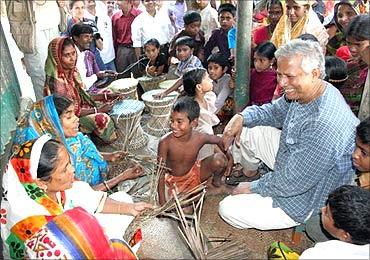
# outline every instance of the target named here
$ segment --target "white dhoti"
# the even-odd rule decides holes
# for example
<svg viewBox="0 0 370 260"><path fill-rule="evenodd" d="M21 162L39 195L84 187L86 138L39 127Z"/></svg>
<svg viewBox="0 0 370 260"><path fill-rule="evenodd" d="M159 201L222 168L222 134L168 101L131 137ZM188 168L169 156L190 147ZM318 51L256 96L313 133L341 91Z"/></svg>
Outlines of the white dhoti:
<svg viewBox="0 0 370 260"><path fill-rule="evenodd" d="M264 126L257 126L252 128L248 128L244 127L241 134L240 141L240 148L237 148L235 143L232 148L232 152L234 159L234 163L240 163L245 169L250 170L257 170L258 167L261 161L265 163L270 169L274 168L275 159L278 151L281 132L282 131L274 127Z"/></svg>
<svg viewBox="0 0 370 260"><path fill-rule="evenodd" d="M290 228L300 224L291 219L281 208L272 208L273 201L271 197L263 197L258 194L241 194L237 195L229 196L222 200L219 205L219 214L227 223L237 228L242 229L255 228L261 230L268 230Z"/></svg>

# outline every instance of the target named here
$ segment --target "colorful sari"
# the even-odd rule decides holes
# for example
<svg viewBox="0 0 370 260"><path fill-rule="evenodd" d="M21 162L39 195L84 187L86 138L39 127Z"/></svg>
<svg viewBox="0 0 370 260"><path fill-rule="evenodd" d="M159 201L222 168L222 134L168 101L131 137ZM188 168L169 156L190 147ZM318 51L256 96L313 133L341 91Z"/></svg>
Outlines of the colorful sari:
<svg viewBox="0 0 370 260"><path fill-rule="evenodd" d="M3 191L1 205L1 235L3 242L3 258L21 259L28 258L32 259L36 258L91 259L96 258L137 259L130 249L122 240L118 245L117 241L109 241L98 221L78 204L74 207L65 207L71 203L69 190L58 192L59 203L50 198L34 181L37 177L37 170L43 145L51 138L45 135L35 140L29 141L23 144L10 159L3 177ZM94 201L94 208L98 207L96 202L105 201L106 193L90 190L90 197L83 200L90 201L86 205ZM86 184L79 187L89 187Z"/></svg>
<svg viewBox="0 0 370 260"><path fill-rule="evenodd" d="M287 14L283 14L278 23L274 31L270 41L278 48L293 39L298 38L301 34L309 33L315 36L324 50L328 40L328 35L325 28L318 18L316 13L310 7L307 13L297 21L293 27ZM303 4L310 4L309 0L305 1L298 1L301 2L306 2Z"/></svg>
<svg viewBox="0 0 370 260"><path fill-rule="evenodd" d="M110 116L104 113L100 113L90 114L86 116L80 117L82 108L93 108L97 106L88 93L84 92L84 83L82 82L80 74L75 66L70 76L66 74L62 66L62 61L61 57L63 44L66 37L59 37L54 39L49 43L48 52L48 56L46 60L45 67L46 78L44 88L44 95L47 96L55 93L74 101L75 109L75 113L80 119L80 130L84 133L89 134L93 134L100 138L104 143L111 143L116 139L116 135L114 123L110 117Z"/></svg>
<svg viewBox="0 0 370 260"><path fill-rule="evenodd" d="M48 134L53 138L65 144L70 155L75 171L76 178L92 185L96 185L102 182L106 179L108 171L108 165L99 152L96 147L88 137L79 132L76 137L66 138L58 115L54 103L52 96L48 96L37 102L34 103L29 113L25 117L20 119L17 127L13 145L13 150L17 150L22 143L40 137L41 135Z"/></svg>

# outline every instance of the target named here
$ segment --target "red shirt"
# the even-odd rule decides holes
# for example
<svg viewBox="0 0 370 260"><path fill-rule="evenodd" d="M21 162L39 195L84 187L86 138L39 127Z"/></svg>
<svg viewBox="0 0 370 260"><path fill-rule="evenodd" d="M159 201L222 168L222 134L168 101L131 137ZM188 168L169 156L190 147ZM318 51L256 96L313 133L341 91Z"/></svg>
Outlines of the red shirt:
<svg viewBox="0 0 370 260"><path fill-rule="evenodd" d="M114 45L116 48L120 45L123 44L128 45L132 45L131 32L131 25L134 20L141 12L140 10L132 8L129 12L127 16L123 15L122 11L120 10L115 13L112 17L112 29Z"/></svg>

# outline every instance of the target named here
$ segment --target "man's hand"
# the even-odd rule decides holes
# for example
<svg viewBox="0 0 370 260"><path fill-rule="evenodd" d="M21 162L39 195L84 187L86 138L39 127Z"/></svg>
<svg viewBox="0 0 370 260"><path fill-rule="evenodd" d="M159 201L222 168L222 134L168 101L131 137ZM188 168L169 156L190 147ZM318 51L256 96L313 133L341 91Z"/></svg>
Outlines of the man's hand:
<svg viewBox="0 0 370 260"><path fill-rule="evenodd" d="M240 147L240 137L243 127L243 119L242 115L238 114L235 114L226 126L223 133L222 140L225 151L232 145L232 144L234 140L237 147Z"/></svg>
<svg viewBox="0 0 370 260"><path fill-rule="evenodd" d="M250 189L250 182L243 182L239 183L237 187L232 190L232 195L245 194L250 194L252 193Z"/></svg>

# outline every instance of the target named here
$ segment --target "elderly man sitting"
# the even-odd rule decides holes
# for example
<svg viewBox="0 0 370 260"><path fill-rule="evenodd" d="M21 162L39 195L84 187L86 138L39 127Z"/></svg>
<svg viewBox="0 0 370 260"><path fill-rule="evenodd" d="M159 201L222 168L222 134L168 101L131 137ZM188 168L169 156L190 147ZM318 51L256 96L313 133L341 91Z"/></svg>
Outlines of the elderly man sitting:
<svg viewBox="0 0 370 260"><path fill-rule="evenodd" d="M279 99L270 104L248 107L240 114L235 115L225 128L223 139L225 147L229 147L235 137L235 143L240 145L240 150L233 146L233 153L237 161L250 170L255 170L261 160L273 170L257 181L240 183L233 191L233 195L227 197L220 202L219 213L226 222L238 228L256 228L262 230L289 228L305 222L312 214L317 214L324 205L329 193L341 185L350 183L354 173L351 162L351 154L354 148L355 128L359 121L351 111L338 90L330 84L322 80L325 76L324 57L318 43L309 41L293 40L276 51L278 80L285 90L285 94Z"/></svg>

